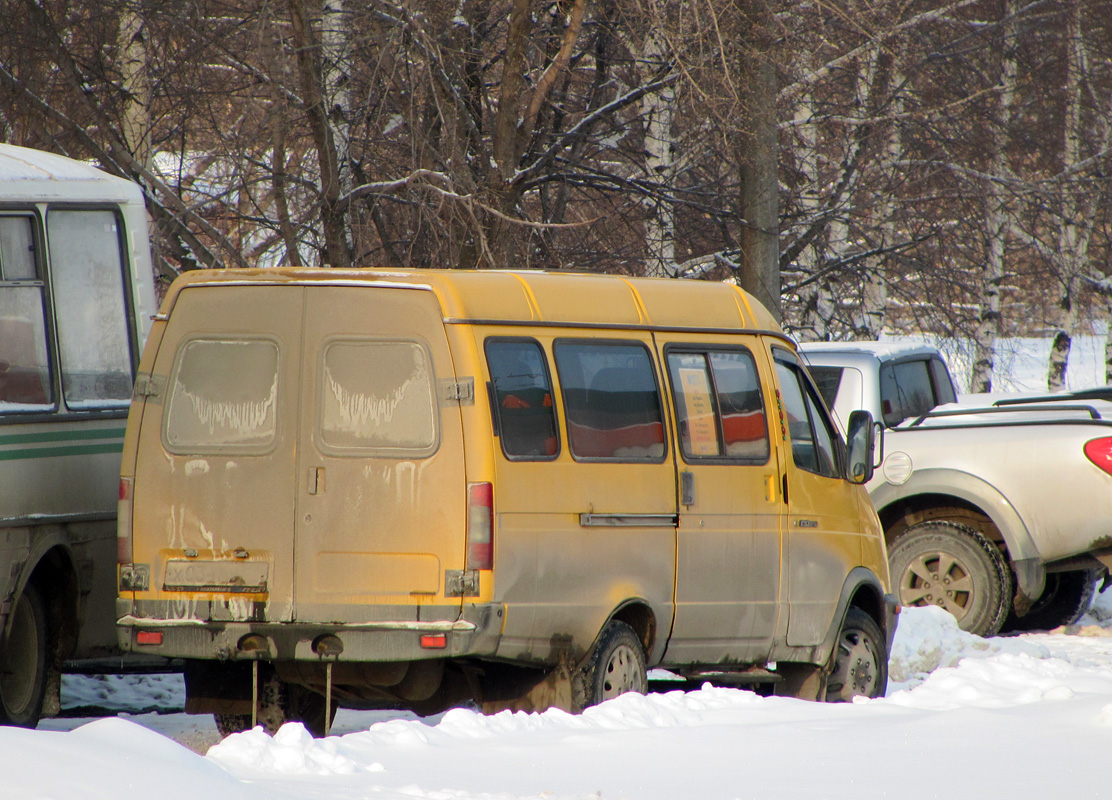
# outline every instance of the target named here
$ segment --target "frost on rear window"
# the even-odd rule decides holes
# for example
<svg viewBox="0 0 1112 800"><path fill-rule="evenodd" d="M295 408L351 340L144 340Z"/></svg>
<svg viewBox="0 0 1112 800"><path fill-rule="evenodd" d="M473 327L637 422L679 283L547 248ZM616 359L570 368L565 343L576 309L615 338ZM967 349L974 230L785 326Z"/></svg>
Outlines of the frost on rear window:
<svg viewBox="0 0 1112 800"><path fill-rule="evenodd" d="M340 449L403 451L407 454L426 453L435 448L437 440L437 408L432 369L426 349L413 342L353 341L333 341L324 350L320 429L322 442L326 447Z"/></svg>
<svg viewBox="0 0 1112 800"><path fill-rule="evenodd" d="M274 342L253 340L194 340L187 343L181 353L171 384L166 423L166 442L172 450L202 452L230 448L264 449L275 440L278 350Z"/></svg>

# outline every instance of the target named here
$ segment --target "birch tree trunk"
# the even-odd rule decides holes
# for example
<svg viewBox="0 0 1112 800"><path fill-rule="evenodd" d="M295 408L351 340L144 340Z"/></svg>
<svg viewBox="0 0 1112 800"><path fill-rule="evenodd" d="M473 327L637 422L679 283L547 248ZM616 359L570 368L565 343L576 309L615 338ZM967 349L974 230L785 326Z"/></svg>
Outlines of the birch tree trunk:
<svg viewBox="0 0 1112 800"><path fill-rule="evenodd" d="M673 138L673 126L676 102L674 84L668 83L657 92L647 94L640 104L644 128L644 145L646 166L650 179L660 184L660 190L646 200L645 238L646 254L645 275L663 277L676 274L675 247L675 216L672 199L675 182L675 144ZM643 83L650 83L669 57L660 26L653 21L649 26L641 45L639 66Z"/></svg>
<svg viewBox="0 0 1112 800"><path fill-rule="evenodd" d="M990 392L995 364L995 346L1001 319L1000 291L1005 278L1005 249L1011 224L1003 182L1010 174L1007 158L1017 71L1013 0L1001 0L1002 42L1000 61L1000 91L995 125L991 134L990 145L992 153L984 195L986 228L986 248L981 277L981 300L977 325L974 334L970 391L975 393Z"/></svg>
<svg viewBox="0 0 1112 800"><path fill-rule="evenodd" d="M821 258L823 237L818 235L800 251L796 261L803 280L812 279L798 291L801 308L797 335L803 341L825 341L830 339L830 324L833 313L830 302L828 285L819 276L822 264ZM794 127L799 143L797 149L797 169L804 187L800 194L799 206L804 219L816 225L821 209L819 184L820 178L818 159L818 127L815 122L816 111L813 92L807 90L801 97L794 114Z"/></svg>
<svg viewBox="0 0 1112 800"><path fill-rule="evenodd" d="M349 88L350 53L348 16L342 0L324 0L322 5L321 38L322 106L335 150L335 178L340 198L347 198L354 187L351 146L351 105ZM354 255L353 229L358 223L354 209L345 202L347 215L343 229L345 248Z"/></svg>
<svg viewBox="0 0 1112 800"><path fill-rule="evenodd" d="M151 167L151 136L152 66L149 62L148 35L144 21L133 8L126 8L120 13L118 40L119 62L124 103L121 121L121 133L126 146L135 158L146 168Z"/></svg>
<svg viewBox="0 0 1112 800"><path fill-rule="evenodd" d="M1091 230L1086 224L1089 215L1079 191L1067 175L1081 159L1081 108L1084 77L1088 70L1087 57L1081 25L1081 3L1075 0L1070 8L1067 27L1067 63L1065 89L1065 111L1063 125L1063 147L1062 174L1059 180L1061 209L1057 246L1054 256L1059 272L1060 292L1052 347L1049 356L1047 386L1050 391L1065 389L1069 357L1076 325L1076 294L1082 274L1086 271Z"/></svg>
<svg viewBox="0 0 1112 800"><path fill-rule="evenodd" d="M319 47L303 0L288 0L291 18L291 39L296 53L301 91L317 157L320 176L319 197L320 214L327 265L342 269L351 266L350 232L347 226L347 200L341 189L341 171L340 160L327 110Z"/></svg>

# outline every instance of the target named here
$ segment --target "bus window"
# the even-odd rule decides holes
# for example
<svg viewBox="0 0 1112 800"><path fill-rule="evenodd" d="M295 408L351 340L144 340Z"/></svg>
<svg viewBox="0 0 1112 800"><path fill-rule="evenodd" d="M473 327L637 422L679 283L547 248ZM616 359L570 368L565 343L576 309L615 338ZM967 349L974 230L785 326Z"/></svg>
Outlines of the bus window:
<svg viewBox="0 0 1112 800"><path fill-rule="evenodd" d="M124 263L116 213L108 210L52 210L47 219L56 318L58 322L59 355L65 404L72 409L114 408L127 406L131 396L132 374L124 280Z"/></svg>
<svg viewBox="0 0 1112 800"><path fill-rule="evenodd" d="M38 278L34 248L33 217L26 215L0 216L0 413L50 410L53 406L53 395L50 378L43 301L43 284Z"/></svg>

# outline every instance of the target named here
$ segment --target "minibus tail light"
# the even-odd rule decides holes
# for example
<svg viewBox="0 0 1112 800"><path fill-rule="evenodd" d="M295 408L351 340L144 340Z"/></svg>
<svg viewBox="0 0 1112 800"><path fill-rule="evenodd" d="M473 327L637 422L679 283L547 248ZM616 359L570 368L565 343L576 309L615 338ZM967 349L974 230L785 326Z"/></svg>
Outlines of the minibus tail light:
<svg viewBox="0 0 1112 800"><path fill-rule="evenodd" d="M119 482L118 512L117 525L117 561L121 564L129 564L133 562L132 510L132 500L133 478L121 478Z"/></svg>
<svg viewBox="0 0 1112 800"><path fill-rule="evenodd" d="M468 484L467 568L471 570L492 569L493 565L493 488L491 482Z"/></svg>
<svg viewBox="0 0 1112 800"><path fill-rule="evenodd" d="M1112 437L1106 437L1092 440L1091 440L1084 445L1084 453L1092 463L1105 472L1112 475Z"/></svg>

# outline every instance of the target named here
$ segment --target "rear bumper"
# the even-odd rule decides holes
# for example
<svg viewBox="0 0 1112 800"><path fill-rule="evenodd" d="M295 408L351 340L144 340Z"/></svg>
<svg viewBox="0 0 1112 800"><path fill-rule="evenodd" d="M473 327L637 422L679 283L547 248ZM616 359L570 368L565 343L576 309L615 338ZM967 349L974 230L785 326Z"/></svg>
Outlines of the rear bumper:
<svg viewBox="0 0 1112 800"><path fill-rule="evenodd" d="M375 607L375 620L355 623L333 623L233 621L173 618L170 603L149 601L137 604L125 599L117 599L117 633L122 651L176 658L231 660L319 661L323 658L313 645L324 637L335 637L341 646L338 655L334 639L328 648L329 660L352 662L403 661L424 659L492 656L496 650L504 616L502 604L465 604L453 618L430 619L429 607L422 608L424 619L419 619L416 607ZM457 611L448 607L435 610L444 613Z"/></svg>

